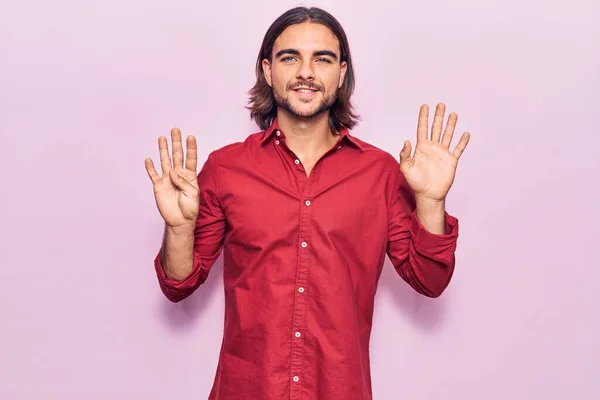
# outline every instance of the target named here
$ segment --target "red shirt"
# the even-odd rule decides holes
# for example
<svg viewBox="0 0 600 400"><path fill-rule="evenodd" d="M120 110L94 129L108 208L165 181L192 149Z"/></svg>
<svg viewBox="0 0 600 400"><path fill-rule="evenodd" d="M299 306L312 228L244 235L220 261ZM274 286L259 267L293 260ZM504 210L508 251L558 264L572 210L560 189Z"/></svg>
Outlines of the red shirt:
<svg viewBox="0 0 600 400"><path fill-rule="evenodd" d="M444 291L452 276L455 260L454 254L458 233L458 220L446 213L446 235L429 233L416 218L414 198L393 156L350 135L347 130L342 130L337 144L318 161L308 178L302 164L286 145L286 138L275 122L266 132L251 134L244 142L231 144L211 153L199 173L200 207L195 234L193 273L182 282L166 279L158 254L154 263L161 289L168 299L177 302L187 297L205 281L211 267L223 249L224 261L225 315L224 334L217 371L209 399L227 400L300 399L338 400L372 399L369 347L375 292L387 253L400 277L424 296L437 297Z"/></svg>

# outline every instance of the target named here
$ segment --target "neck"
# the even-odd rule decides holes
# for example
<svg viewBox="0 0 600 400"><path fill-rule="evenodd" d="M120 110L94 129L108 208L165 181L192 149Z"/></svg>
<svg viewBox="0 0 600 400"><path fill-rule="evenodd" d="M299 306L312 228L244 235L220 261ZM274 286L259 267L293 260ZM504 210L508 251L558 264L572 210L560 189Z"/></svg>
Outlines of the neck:
<svg viewBox="0 0 600 400"><path fill-rule="evenodd" d="M333 131L329 125L329 112L325 112L315 117L306 119L297 117L290 114L284 110L278 109L277 118L278 125L285 134L287 146L295 153L300 156L317 157L329 150L335 143L338 137L338 133Z"/></svg>

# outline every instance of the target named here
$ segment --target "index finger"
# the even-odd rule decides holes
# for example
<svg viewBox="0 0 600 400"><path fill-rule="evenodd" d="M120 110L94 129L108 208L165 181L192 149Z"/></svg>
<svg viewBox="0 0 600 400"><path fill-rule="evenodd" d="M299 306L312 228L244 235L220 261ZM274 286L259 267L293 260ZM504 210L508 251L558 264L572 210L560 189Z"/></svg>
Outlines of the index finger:
<svg viewBox="0 0 600 400"><path fill-rule="evenodd" d="M197 164L197 146L195 137L190 135L186 140L186 146L187 150L186 155L186 169L196 172Z"/></svg>
<svg viewBox="0 0 600 400"><path fill-rule="evenodd" d="M429 109L427 104L423 104L420 108L418 120L417 131L417 142L427 140L428 132L428 119Z"/></svg>
<svg viewBox="0 0 600 400"><path fill-rule="evenodd" d="M159 147L159 151L161 167L163 175L168 174L171 169L171 161L168 150L168 145L166 137L160 136L158 140Z"/></svg>

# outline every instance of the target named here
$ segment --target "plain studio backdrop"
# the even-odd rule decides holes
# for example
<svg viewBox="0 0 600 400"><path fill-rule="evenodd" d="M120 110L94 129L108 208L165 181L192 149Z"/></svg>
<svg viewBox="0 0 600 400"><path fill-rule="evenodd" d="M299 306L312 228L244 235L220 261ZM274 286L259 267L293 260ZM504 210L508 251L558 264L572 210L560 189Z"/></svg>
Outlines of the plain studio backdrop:
<svg viewBox="0 0 600 400"><path fill-rule="evenodd" d="M3 400L206 399L213 381L223 329L222 258L217 261L205 285L183 303L171 304L160 292L152 265L164 231L143 160L150 155L159 167L157 138L176 126L198 138L200 166L212 150L258 131L244 107L254 79L254 63L263 35L272 21L297 2L277 0L224 2L179 0L45 1L3 0L0 4L1 261L0 276L0 396ZM415 143L418 106L442 101L459 114L458 131L473 133L448 199L448 211L461 220L456 272L448 290L439 299L428 299L410 290L387 261L377 294L371 349L374 399L380 400L599 399L600 326L598 241L600 237L599 111L600 107L600 3L594 0L345 1L311 2L333 13L346 28L357 69L356 107L363 120L353 134L397 156L406 138Z"/></svg>

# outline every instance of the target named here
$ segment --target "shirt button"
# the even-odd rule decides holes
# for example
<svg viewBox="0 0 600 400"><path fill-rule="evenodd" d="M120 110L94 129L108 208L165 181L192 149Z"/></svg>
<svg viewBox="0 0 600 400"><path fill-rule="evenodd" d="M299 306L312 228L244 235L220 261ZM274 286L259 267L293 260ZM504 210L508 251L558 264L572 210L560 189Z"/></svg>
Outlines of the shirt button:
<svg viewBox="0 0 600 400"><path fill-rule="evenodd" d="M276 131L276 135L279 136L281 135L280 131Z"/></svg>
<svg viewBox="0 0 600 400"><path fill-rule="evenodd" d="M295 336L299 338L301 335L301 333L300 332L296 332L295 335Z"/></svg>
<svg viewBox="0 0 600 400"><path fill-rule="evenodd" d="M308 199L305 203L306 206L310 206L311 204L311 203Z"/></svg>
<svg viewBox="0 0 600 400"><path fill-rule="evenodd" d="M301 288L298 288L298 291L301 293L303 293L305 289L303 287L299 287Z"/></svg>
<svg viewBox="0 0 600 400"><path fill-rule="evenodd" d="M307 247L307 243L306 242L302 242L301 245L304 249L305 248Z"/></svg>
<svg viewBox="0 0 600 400"><path fill-rule="evenodd" d="M275 143L277 145L281 144L280 143L279 140L276 140Z"/></svg>
<svg viewBox="0 0 600 400"><path fill-rule="evenodd" d="M299 377L298 376L294 376L293 378L294 382L298 382L299 381Z"/></svg>
<svg viewBox="0 0 600 400"><path fill-rule="evenodd" d="M296 165L297 165L301 162L297 159L294 161Z"/></svg>

